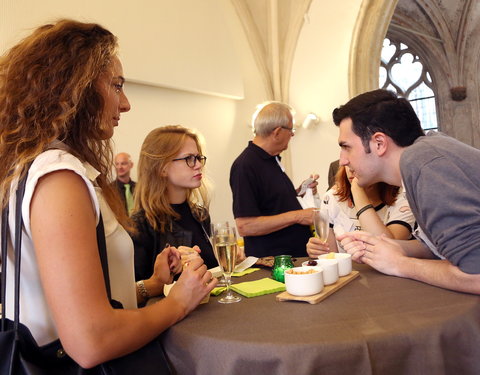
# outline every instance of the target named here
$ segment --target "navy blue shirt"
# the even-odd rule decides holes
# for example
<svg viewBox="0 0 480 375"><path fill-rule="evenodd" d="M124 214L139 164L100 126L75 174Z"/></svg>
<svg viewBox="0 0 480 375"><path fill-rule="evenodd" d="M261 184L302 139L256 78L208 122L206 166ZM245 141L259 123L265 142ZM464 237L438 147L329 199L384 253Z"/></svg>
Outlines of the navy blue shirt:
<svg viewBox="0 0 480 375"><path fill-rule="evenodd" d="M235 218L267 216L275 215L302 208L296 197L296 191L289 177L283 172L276 159L261 148L250 141L247 148L239 155L232 165L230 173L230 184L233 195L233 213ZM309 226L296 224L268 234L259 236L248 236L244 238L246 255L252 255L258 257L286 254L294 256L307 256L306 245L311 234Z"/></svg>

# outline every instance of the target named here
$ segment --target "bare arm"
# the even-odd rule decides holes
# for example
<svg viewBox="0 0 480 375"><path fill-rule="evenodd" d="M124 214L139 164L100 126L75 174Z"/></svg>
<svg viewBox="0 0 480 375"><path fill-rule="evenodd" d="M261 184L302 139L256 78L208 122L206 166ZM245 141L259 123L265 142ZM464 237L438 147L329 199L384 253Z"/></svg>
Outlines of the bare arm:
<svg viewBox="0 0 480 375"><path fill-rule="evenodd" d="M399 276L410 278L447 289L476 294L480 294L480 274L466 274L447 260L420 259L409 257L402 257L398 263L397 270Z"/></svg>
<svg viewBox="0 0 480 375"><path fill-rule="evenodd" d="M265 235L295 224L308 225L312 225L313 221L313 208L290 211L277 215L253 217L243 217L235 219L238 230L240 236L256 236Z"/></svg>
<svg viewBox="0 0 480 375"><path fill-rule="evenodd" d="M63 345L69 355L82 366L89 367L136 350L157 336L161 332L182 318L196 306L213 285L207 283L211 277L200 261L191 265L190 269L182 274L177 292L158 303L142 309L128 310L115 310L111 307L107 298L96 241L95 217L87 187L81 178L71 171L58 171L47 175L39 180L30 207L32 235L39 267L43 288Z"/></svg>
<svg viewBox="0 0 480 375"><path fill-rule="evenodd" d="M399 224L394 224L387 226L385 225L376 212L375 209L372 208L365 211L358 217L362 230L375 235L381 235L383 234L389 238L404 240L410 239L411 233L405 226ZM370 204L371 203L364 189L358 186L357 179L353 178L351 185L351 189L355 204L358 210Z"/></svg>
<svg viewBox="0 0 480 375"><path fill-rule="evenodd" d="M420 241L415 239L411 240L395 240L401 247L406 256L426 259L434 259L435 255L431 252L429 248Z"/></svg>

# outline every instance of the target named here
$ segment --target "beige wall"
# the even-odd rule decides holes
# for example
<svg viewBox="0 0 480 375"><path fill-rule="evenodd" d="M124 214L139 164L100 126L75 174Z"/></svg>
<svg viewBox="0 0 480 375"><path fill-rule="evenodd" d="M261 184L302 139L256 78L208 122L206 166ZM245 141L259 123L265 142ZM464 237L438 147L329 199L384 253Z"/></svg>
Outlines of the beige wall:
<svg viewBox="0 0 480 375"><path fill-rule="evenodd" d="M114 137L116 151L130 152L136 163L142 140L151 129L166 124L180 124L197 129L206 138L207 174L213 184L211 213L213 220L231 219L231 194L228 183L230 165L252 136L248 124L256 104L267 99L260 75L240 24L230 2L226 0L142 0L129 4L112 0L73 2L57 0L32 1L0 0L0 48L2 52L34 26L63 16L99 22L110 28L120 38L121 54L127 79L126 91L133 109L124 115ZM322 122L316 129L300 130L291 143L293 179L296 185L311 172L321 173L320 189L325 190L328 164L338 156L337 128L330 123L331 110L348 99L348 55L354 26L361 0L344 0L337 2L313 0L308 16L309 20L301 31L292 69L290 99L298 114L297 120L301 121L306 113L313 111L320 115ZM195 9L184 24L179 16L161 17L162 12L181 13L187 9ZM141 24L148 22L146 34ZM172 40L178 42L178 50Z"/></svg>
<svg viewBox="0 0 480 375"><path fill-rule="evenodd" d="M328 168L331 161L338 159L339 149L337 140L338 136L338 128L333 124L331 116L332 110L348 100L348 68L350 47L356 19L362 0L344 0L336 2L321 0L314 0L311 6L299 39L293 64L290 85L290 103L296 108L298 121L302 121L306 114L310 112L316 113L321 120L319 125L312 129L299 129L291 143L293 179L297 184L313 172L319 173L319 191L325 191L327 187Z"/></svg>

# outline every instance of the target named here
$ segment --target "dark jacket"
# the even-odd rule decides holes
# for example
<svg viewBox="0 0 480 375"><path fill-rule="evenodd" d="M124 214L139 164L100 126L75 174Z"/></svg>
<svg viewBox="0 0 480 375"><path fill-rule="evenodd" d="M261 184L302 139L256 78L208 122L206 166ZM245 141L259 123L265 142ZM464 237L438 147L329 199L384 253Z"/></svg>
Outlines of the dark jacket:
<svg viewBox="0 0 480 375"><path fill-rule="evenodd" d="M126 212L128 217L128 212L125 194L125 184L117 179L116 180L112 182L112 186L118 190L119 196L123 203ZM129 183L130 185L131 193L133 194L135 189L136 183L136 182L130 179Z"/></svg>
<svg viewBox="0 0 480 375"><path fill-rule="evenodd" d="M136 225L137 233L132 237L134 244L135 277L136 281L150 278L153 272L156 256L164 249L167 243L178 248L178 246L193 246L192 241L193 236L192 231L183 228L175 221L172 222L172 230L162 233L153 229L146 219L144 211L136 214L132 217ZM206 240L210 243L209 237L210 235L210 218L209 216L203 221L197 220L202 227ZM213 249L202 249L202 255L209 253L213 254Z"/></svg>

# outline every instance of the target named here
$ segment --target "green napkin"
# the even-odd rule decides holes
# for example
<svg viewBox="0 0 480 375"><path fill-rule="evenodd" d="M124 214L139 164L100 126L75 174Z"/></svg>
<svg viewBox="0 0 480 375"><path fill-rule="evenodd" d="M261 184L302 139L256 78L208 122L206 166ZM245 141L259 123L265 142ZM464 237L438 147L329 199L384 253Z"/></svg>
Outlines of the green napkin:
<svg viewBox="0 0 480 375"><path fill-rule="evenodd" d="M226 290L226 287L217 287L213 289L210 293L210 295L216 296L220 294L221 293Z"/></svg>
<svg viewBox="0 0 480 375"><path fill-rule="evenodd" d="M247 282L238 283L231 286L231 289L240 294L246 297L253 297L273 293L285 291L285 285L282 283L269 278L264 278L259 280Z"/></svg>
<svg viewBox="0 0 480 375"><path fill-rule="evenodd" d="M249 268L241 272L236 272L232 273L233 278L234 277L238 277L246 275L256 271L260 270L260 268Z"/></svg>

